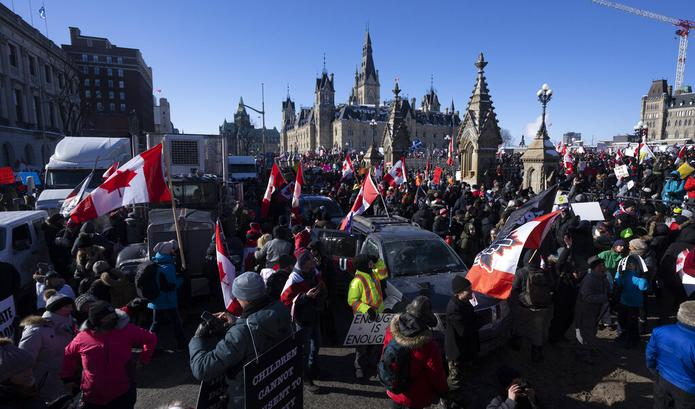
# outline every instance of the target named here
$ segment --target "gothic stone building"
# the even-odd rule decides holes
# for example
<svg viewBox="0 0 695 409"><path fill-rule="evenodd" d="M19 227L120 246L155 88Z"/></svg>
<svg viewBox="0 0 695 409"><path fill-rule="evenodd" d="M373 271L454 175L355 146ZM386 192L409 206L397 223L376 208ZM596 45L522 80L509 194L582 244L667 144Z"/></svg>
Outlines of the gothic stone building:
<svg viewBox="0 0 695 409"><path fill-rule="evenodd" d="M647 128L648 136L648 141L688 139L695 140L695 93L688 87L685 92L677 92L673 94L672 87L668 85L666 80L654 80L646 96L642 96L640 117Z"/></svg>
<svg viewBox="0 0 695 409"><path fill-rule="evenodd" d="M383 104L380 101L380 86L379 73L374 64L370 34L367 31L362 51L362 59L359 71L355 73L354 85L347 103L336 104L334 76L324 70L320 78L316 78L314 103L311 107L302 107L296 112L295 103L288 95L282 106L282 124L280 134L280 151L297 152L315 151L322 148L329 150L333 148L358 150L366 152L374 139L379 146L385 133L393 100ZM420 109L416 109L415 98L399 105L406 108L402 114L412 139L419 139L425 147L446 149L445 135L453 135L460 123L460 118L453 105L441 112L441 105L432 86L429 91L423 98ZM372 120L376 121L376 127L369 126Z"/></svg>
<svg viewBox="0 0 695 409"><path fill-rule="evenodd" d="M232 123L225 120L219 128L220 135L225 135L227 139L227 149L230 154L247 156L248 155L259 155L263 150L263 129L254 127L251 121L243 101L243 97L241 97ZM278 153L280 135L276 127L271 129L266 128L265 132L266 152Z"/></svg>

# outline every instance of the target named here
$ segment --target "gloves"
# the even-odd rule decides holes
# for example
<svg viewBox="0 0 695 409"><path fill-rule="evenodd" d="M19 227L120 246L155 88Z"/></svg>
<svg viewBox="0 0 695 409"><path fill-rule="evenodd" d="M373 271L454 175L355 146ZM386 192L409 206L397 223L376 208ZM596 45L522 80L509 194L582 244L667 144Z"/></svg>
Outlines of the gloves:
<svg viewBox="0 0 695 409"><path fill-rule="evenodd" d="M207 321L203 321L197 328L194 337L204 338L221 337L225 334L227 328L221 320L217 319Z"/></svg>
<svg viewBox="0 0 695 409"><path fill-rule="evenodd" d="M367 314L369 318L369 321L374 321L377 319L377 315L376 311L372 308L370 308L367 310Z"/></svg>

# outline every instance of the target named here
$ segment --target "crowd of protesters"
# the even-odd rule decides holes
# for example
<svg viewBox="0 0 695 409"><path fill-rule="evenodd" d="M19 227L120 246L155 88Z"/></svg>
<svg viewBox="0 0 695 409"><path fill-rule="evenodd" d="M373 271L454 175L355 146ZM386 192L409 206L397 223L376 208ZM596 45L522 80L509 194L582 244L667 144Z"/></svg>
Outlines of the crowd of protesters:
<svg viewBox="0 0 695 409"><path fill-rule="evenodd" d="M195 378L208 381L225 374L230 408L243 406L243 365L296 331L304 343L304 390L321 394L318 383L329 369L321 365L320 347L326 343L340 343L341 326L359 312L373 319L384 310L384 285L390 274L383 260L361 254L354 258L355 273L336 268L312 233L315 228L337 228L325 207L291 215L288 202L279 191L271 202L268 217L259 217L261 187L250 185L245 189L245 200L219 215L228 227L226 247L239 268L231 290L239 305L235 315L225 311L200 324L190 340L179 312L182 269L176 240L154 244L150 261L139 266L136 276L127 276L115 268L117 256L126 245L144 240L146 223L135 211L123 209L110 214L103 230L90 221L80 225L55 213L41 227L52 263L36 266L35 279L35 308L21 319L14 339L0 339L0 408L62 407L77 402L84 408L133 408L136 398L135 363L147 364L157 350L158 338L169 339L159 327L170 323L174 354L189 361ZM683 256L695 247L695 175L688 165L695 152L657 152L646 158L583 150L571 152L552 174L566 200L556 204L561 212L539 251L527 251L520 260L508 302L514 323L509 348L527 347L533 364L543 361L545 343L572 343L577 361L594 365L598 328L611 330L621 348L643 348L642 334L653 333L646 347L646 365L655 375L655 407L691 408L695 397L695 303L678 274L695 275L695 251ZM451 281L452 296L445 312L446 330L442 346L432 334L437 321L428 298L419 296L391 320L382 346L357 347L354 364L355 382L382 380L394 408L424 408L439 400L444 405L465 407L470 397L464 386L479 352L478 327L470 281L458 274ZM383 197L368 212L401 216L445 239L468 266L473 265L479 252L497 240L510 215L539 193L523 185L523 167L519 154L499 154L497 167L484 175L489 184L470 184L455 180L452 167L445 167L436 181L432 169L409 167L406 183L392 186L382 180L383 168L374 170ZM302 157L305 182L304 193L331 197L347 214L367 173L355 155L355 172L346 178L341 167L344 155ZM522 376L523 368L502 367L497 371L502 393L491 401L487 408L543 407L533 388ZM224 310L213 239L205 262L210 284L209 310ZM575 215L568 203L599 202L605 221L591 223ZM297 162L286 156L280 163L288 181L293 180ZM9 263L2 263L2 278L18 274ZM628 175L618 179L614 168L626 164ZM658 316L656 328L647 321L648 316ZM392 371L407 362L403 374Z"/></svg>

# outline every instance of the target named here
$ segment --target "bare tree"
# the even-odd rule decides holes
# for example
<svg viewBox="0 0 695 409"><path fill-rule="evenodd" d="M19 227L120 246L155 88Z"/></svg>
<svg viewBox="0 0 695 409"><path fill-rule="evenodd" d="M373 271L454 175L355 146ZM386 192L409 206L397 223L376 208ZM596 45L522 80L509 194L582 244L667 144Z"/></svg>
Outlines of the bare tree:
<svg viewBox="0 0 695 409"><path fill-rule="evenodd" d="M511 133L508 129L503 128L500 130L502 141L502 145L506 147L507 146L511 146L513 142L513 137Z"/></svg>
<svg viewBox="0 0 695 409"><path fill-rule="evenodd" d="M80 135L83 128L83 120L86 112L89 107L89 102L80 100L80 76L74 68L69 62L65 61L62 71L64 74L62 81L59 82L59 93L55 98L62 123L62 132L66 135Z"/></svg>

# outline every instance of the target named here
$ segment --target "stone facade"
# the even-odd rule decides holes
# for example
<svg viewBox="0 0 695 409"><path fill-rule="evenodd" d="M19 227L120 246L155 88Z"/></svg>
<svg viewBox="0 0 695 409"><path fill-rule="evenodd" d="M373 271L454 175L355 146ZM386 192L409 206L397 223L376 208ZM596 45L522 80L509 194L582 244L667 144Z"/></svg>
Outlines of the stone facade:
<svg viewBox="0 0 695 409"><path fill-rule="evenodd" d="M471 184L478 184L485 183L487 187L493 176L496 165L496 154L498 147L502 142L500 130L484 74L484 69L487 64L481 52L475 64L478 70L476 83L458 132L458 147L460 154L460 164L461 180Z"/></svg>
<svg viewBox="0 0 695 409"><path fill-rule="evenodd" d="M543 112L541 125L535 137L531 142L521 157L524 167L523 182L524 188L531 188L534 192L539 193L553 185L556 179L560 157L554 145L550 140L547 131L545 120L545 107Z"/></svg>
<svg viewBox="0 0 695 409"><path fill-rule="evenodd" d="M335 86L333 74L328 74L326 70L316 80L314 104L310 107L300 107L297 111L294 101L288 96L282 103L282 126L280 132L280 150L284 152L301 152L337 149L348 149L366 153L374 139L378 144L383 138L393 101L380 102L380 89L379 74L374 65L371 38L367 32L362 52L362 61L359 72L355 74L355 83L347 103L335 105ZM446 149L445 135L452 135L461 122L453 104L442 113L435 90L431 87L423 99L421 109L416 109L415 98L405 101L409 112L404 116L411 138L420 140L426 148L432 149L437 148ZM370 124L373 119L378 123L374 129Z"/></svg>
<svg viewBox="0 0 695 409"><path fill-rule="evenodd" d="M695 140L695 94L688 86L685 92L678 92L674 95L671 86L668 85L666 80L654 80L646 96L642 96L640 118L648 130L647 141L654 141L670 139Z"/></svg>
<svg viewBox="0 0 695 409"><path fill-rule="evenodd" d="M6 7L0 3L0 166L12 166L39 169L47 163L59 139L66 133L75 133L79 128L79 75L62 49Z"/></svg>
<svg viewBox="0 0 695 409"><path fill-rule="evenodd" d="M255 128L251 122L250 118L243 101L243 96L240 100L235 113L233 122L227 122L225 118L223 123L219 128L220 135L226 135L227 141L228 152L233 155L252 156L258 155L262 152L263 128ZM266 148L267 152L277 153L280 141L280 134L277 128L265 129Z"/></svg>
<svg viewBox="0 0 695 409"><path fill-rule="evenodd" d="M166 98L159 98L159 105L154 105L154 125L155 133L160 133L165 134L174 132L173 123L172 125L170 114L170 104Z"/></svg>

